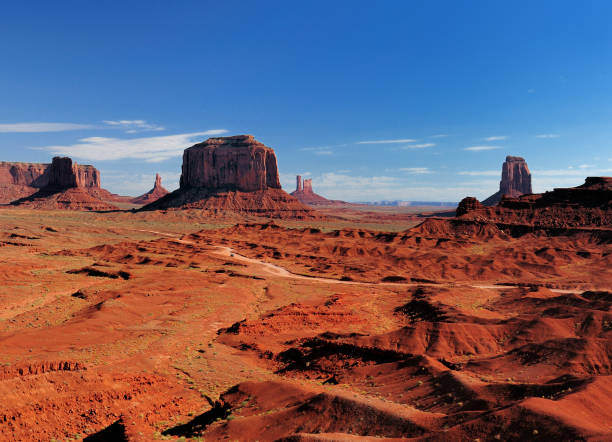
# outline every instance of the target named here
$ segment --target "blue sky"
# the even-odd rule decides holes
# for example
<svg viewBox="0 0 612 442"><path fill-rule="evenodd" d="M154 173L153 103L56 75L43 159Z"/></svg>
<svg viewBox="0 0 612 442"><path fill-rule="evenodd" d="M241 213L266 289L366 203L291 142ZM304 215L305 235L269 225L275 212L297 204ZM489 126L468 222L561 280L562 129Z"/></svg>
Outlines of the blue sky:
<svg viewBox="0 0 612 442"><path fill-rule="evenodd" d="M295 173L312 177L315 191L328 197L356 201L389 199L456 201L467 195L483 198L497 191L501 165L506 155L524 155L532 172L535 192L582 183L586 175L612 175L612 1L407 1L394 2L330 1L289 2L255 1L1 2L0 11L0 161L48 162L54 154L70 155L79 163L93 164L102 171L102 185L114 192L136 195L150 189L157 171L170 190L178 186L182 149L212 135L249 133L276 150L283 187L293 191Z"/></svg>

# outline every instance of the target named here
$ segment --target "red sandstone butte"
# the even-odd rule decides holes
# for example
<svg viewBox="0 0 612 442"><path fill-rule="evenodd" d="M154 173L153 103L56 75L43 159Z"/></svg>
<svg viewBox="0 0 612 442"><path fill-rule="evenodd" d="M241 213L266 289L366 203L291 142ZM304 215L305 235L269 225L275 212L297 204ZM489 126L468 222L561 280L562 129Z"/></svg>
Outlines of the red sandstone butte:
<svg viewBox="0 0 612 442"><path fill-rule="evenodd" d="M187 188L199 187L211 190L241 191L246 192L281 188L278 173L276 157L274 151L256 140L250 134L227 137L211 138L202 143L197 144L184 151L180 188Z"/></svg>
<svg viewBox="0 0 612 442"><path fill-rule="evenodd" d="M144 205L156 201L169 193L161 184L161 178L159 174L156 174L154 186L151 190L144 194L132 199L131 202L135 204L140 204Z"/></svg>
<svg viewBox="0 0 612 442"><path fill-rule="evenodd" d="M276 156L273 149L264 145L250 135L211 138L186 149L183 156L182 172L179 189L144 207L143 210L171 209L198 209L206 211L212 215L237 214L279 218L312 218L318 215L282 190L279 178Z"/></svg>
<svg viewBox="0 0 612 442"><path fill-rule="evenodd" d="M75 187L100 188L100 172L91 165L78 165L69 158L62 158L56 157L51 164L45 163L0 162L0 204L6 203L33 195L40 189L48 187L62 188Z"/></svg>
<svg viewBox="0 0 612 442"><path fill-rule="evenodd" d="M347 204L343 202L335 200L329 200L315 193L314 192L312 186L312 179L302 179L301 175L296 175L296 190L289 194L295 197L304 204L309 205L326 205Z"/></svg>
<svg viewBox="0 0 612 442"><path fill-rule="evenodd" d="M518 197L524 194L532 194L531 175L526 162L524 158L513 156L507 156L502 168L502 174L499 191L483 201L482 204L486 206L492 206L496 204L501 200L503 196Z"/></svg>
<svg viewBox="0 0 612 442"><path fill-rule="evenodd" d="M46 183L35 193L11 202L12 205L44 209L100 210L112 210L117 208L102 200L98 195L110 193L100 188L100 173L95 167L87 165L81 166L67 157L54 157L51 163L40 178L46 175Z"/></svg>

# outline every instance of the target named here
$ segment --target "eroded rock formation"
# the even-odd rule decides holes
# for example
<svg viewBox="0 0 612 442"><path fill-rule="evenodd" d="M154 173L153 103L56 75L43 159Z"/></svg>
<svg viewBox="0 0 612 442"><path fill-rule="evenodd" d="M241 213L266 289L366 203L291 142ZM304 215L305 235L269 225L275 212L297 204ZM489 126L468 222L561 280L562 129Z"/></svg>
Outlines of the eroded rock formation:
<svg viewBox="0 0 612 442"><path fill-rule="evenodd" d="M322 205L343 204L347 204L343 202L335 200L329 200L315 193L314 192L312 186L312 179L302 179L301 175L296 175L296 190L289 194L297 198L301 203L308 205Z"/></svg>
<svg viewBox="0 0 612 442"><path fill-rule="evenodd" d="M456 216L461 216L469 212L479 209L483 207L481 203L476 198L472 197L465 197L459 204L456 210Z"/></svg>
<svg viewBox="0 0 612 442"><path fill-rule="evenodd" d="M48 187L59 189L64 189L73 187L100 188L100 173L95 167L88 165L78 165L69 158L56 157L51 164L45 163L0 162L0 203L6 203L32 195L41 189Z"/></svg>
<svg viewBox="0 0 612 442"><path fill-rule="evenodd" d="M100 187L100 173L95 167L88 165L79 165L70 158L66 157L54 157L51 164L43 164L45 171L32 182L41 188L34 188L35 192L11 201L11 205L48 209L99 210L109 210L116 209L115 205L110 204L101 198L102 195L113 195ZM38 171L43 169L34 169Z"/></svg>
<svg viewBox="0 0 612 442"><path fill-rule="evenodd" d="M161 184L161 178L159 174L156 174L154 186L151 190L144 194L132 199L131 202L135 204L148 204L155 201L169 193Z"/></svg>
<svg viewBox="0 0 612 442"><path fill-rule="evenodd" d="M255 140L251 134L227 137L211 138L202 143L197 144L184 151L182 171L180 185L181 189L194 188L206 188L210 190L233 191L241 191L246 192L281 188L278 173L276 157L272 149Z"/></svg>
<svg viewBox="0 0 612 442"><path fill-rule="evenodd" d="M561 229L583 227L611 228L612 224L612 177L587 177L583 185L571 188L557 188L552 191L541 194L526 194L515 198L504 196L497 206L491 207L482 206L475 198L468 197L461 201L457 210L457 216L467 219L475 219L515 225L538 227L545 227Z"/></svg>
<svg viewBox="0 0 612 442"><path fill-rule="evenodd" d="M95 167L87 165L81 166L68 157L54 157L48 171L49 176L48 187L56 189L65 189L78 187L83 188L100 188L100 173Z"/></svg>
<svg viewBox="0 0 612 442"><path fill-rule="evenodd" d="M501 200L503 196L518 197L524 194L532 194L531 178L531 174L524 158L513 156L507 156L502 168L502 174L499 191L489 197L482 202L483 205L490 206L497 204Z"/></svg>
<svg viewBox="0 0 612 442"><path fill-rule="evenodd" d="M273 149L257 141L250 135L211 138L184 150L180 188L175 191L144 207L143 210L151 210L175 208L205 210L213 215L236 214L245 214L266 217L289 218L309 218L318 216L317 214L281 189L276 157Z"/></svg>

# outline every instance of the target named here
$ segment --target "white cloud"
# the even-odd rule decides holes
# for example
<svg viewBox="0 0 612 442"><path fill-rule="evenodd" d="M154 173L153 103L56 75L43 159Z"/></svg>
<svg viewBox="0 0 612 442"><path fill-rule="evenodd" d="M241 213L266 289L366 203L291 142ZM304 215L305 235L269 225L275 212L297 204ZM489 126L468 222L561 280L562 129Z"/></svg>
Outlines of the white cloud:
<svg viewBox="0 0 612 442"><path fill-rule="evenodd" d="M459 175L476 176L498 176L501 174L499 170L488 170L484 171L463 171L459 172Z"/></svg>
<svg viewBox="0 0 612 442"><path fill-rule="evenodd" d="M58 132L87 129L94 127L88 124L66 123L36 122L21 122L23 123L0 124L0 133L33 133L54 132Z"/></svg>
<svg viewBox="0 0 612 442"><path fill-rule="evenodd" d="M487 141L497 141L504 140L508 138L507 136L491 136L483 138L485 139L483 140Z"/></svg>
<svg viewBox="0 0 612 442"><path fill-rule="evenodd" d="M551 133L549 134L542 134L536 135L536 138L545 139L549 139L558 138L561 136L557 134L553 134Z"/></svg>
<svg viewBox="0 0 612 442"><path fill-rule="evenodd" d="M577 168L571 167L564 169L538 170L532 170L532 177L540 176L553 177L558 177L571 176L576 177L597 176L604 176L608 174L612 173L612 168L595 168L591 166L587 165L582 165Z"/></svg>
<svg viewBox="0 0 612 442"><path fill-rule="evenodd" d="M92 137L81 139L79 143L71 145L56 145L43 147L38 149L47 150L54 154L70 156L79 159L93 160L97 161L127 159L126 158L143 160L149 162L160 162L181 155L183 150L206 136L220 135L226 133L226 129L217 129L208 131L153 137L126 139L99 137Z"/></svg>
<svg viewBox="0 0 612 442"><path fill-rule="evenodd" d="M317 155L333 155L334 152L331 150L317 150L319 151L314 151L314 154Z"/></svg>
<svg viewBox="0 0 612 442"><path fill-rule="evenodd" d="M410 174L429 174L433 172L428 168L426 167L410 167L408 168L400 168L401 171L406 172Z"/></svg>
<svg viewBox="0 0 612 442"><path fill-rule="evenodd" d="M387 144L406 143L411 143L417 141L413 139L389 139L387 140L363 141L360 141L355 144Z"/></svg>
<svg viewBox="0 0 612 442"><path fill-rule="evenodd" d="M486 151L499 149L502 147L498 146L471 146L463 149L463 150L470 151Z"/></svg>
<svg viewBox="0 0 612 442"><path fill-rule="evenodd" d="M430 136L430 138L444 138L449 136L446 134L438 134Z"/></svg>
<svg viewBox="0 0 612 442"><path fill-rule="evenodd" d="M436 146L436 144L434 143L422 143L424 144L407 145L401 148L404 149L415 149L426 148Z"/></svg>
<svg viewBox="0 0 612 442"><path fill-rule="evenodd" d="M104 120L103 122L107 125L113 127L123 129L128 133L134 133L148 131L161 131L166 129L163 126L147 123L146 120L119 120L115 121L111 120Z"/></svg>

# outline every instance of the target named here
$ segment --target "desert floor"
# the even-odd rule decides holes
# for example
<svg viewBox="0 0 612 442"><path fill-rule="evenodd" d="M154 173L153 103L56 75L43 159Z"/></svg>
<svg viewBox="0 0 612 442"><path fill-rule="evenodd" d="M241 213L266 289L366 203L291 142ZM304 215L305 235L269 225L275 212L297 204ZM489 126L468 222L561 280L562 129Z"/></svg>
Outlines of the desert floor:
<svg viewBox="0 0 612 442"><path fill-rule="evenodd" d="M207 219L191 211L161 213L41 211L0 207L0 440L147 440L189 438L205 440L362 440L366 438L411 438L433 440L608 440L612 438L611 381L612 325L612 250L609 231L587 230L552 236L536 232L516 237L490 224L459 223L448 219L416 216L425 208L322 208L323 213L337 218L309 221Z"/></svg>

